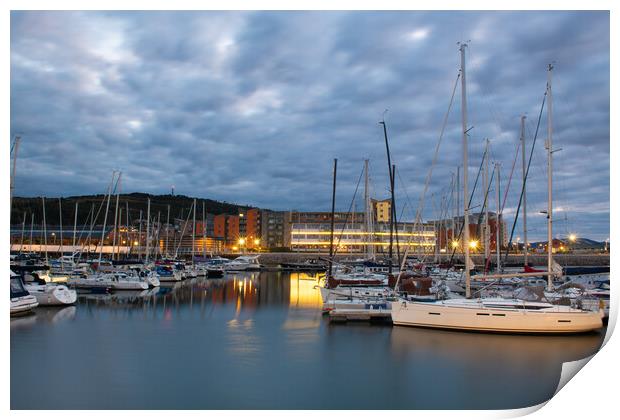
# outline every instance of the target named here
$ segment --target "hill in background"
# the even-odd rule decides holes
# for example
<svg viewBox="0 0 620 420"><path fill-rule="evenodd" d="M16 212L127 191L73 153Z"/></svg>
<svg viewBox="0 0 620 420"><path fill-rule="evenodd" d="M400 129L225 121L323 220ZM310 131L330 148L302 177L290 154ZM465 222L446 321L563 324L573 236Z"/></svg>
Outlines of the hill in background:
<svg viewBox="0 0 620 420"><path fill-rule="evenodd" d="M147 199L151 198L151 218L156 218L159 211L162 223L166 221L168 206L170 206L170 221L175 218L186 219L190 212L194 198L182 195L152 195L144 193L119 194L119 208L122 208L122 224L126 223L126 212L128 207L130 222L139 219L141 210L145 219L147 212ZM99 212L96 223L102 225L106 206L106 196L102 194L92 195L62 197L60 206L58 197L45 197L45 209L46 225L51 226L56 226L60 224L60 207L62 208L62 224L68 227L74 223L76 201L78 205L78 224L83 224L90 219L91 211L95 213ZM42 225L43 217L43 205L41 197L14 197L12 202L11 221L12 225L22 224L26 212L26 225L29 226L32 214L34 214L34 225ZM202 220L203 204L206 212L215 215L224 213L233 214L246 210L251 207L207 199L197 198L196 220ZM117 197L113 195L110 200L107 223L112 225L114 218L114 211Z"/></svg>

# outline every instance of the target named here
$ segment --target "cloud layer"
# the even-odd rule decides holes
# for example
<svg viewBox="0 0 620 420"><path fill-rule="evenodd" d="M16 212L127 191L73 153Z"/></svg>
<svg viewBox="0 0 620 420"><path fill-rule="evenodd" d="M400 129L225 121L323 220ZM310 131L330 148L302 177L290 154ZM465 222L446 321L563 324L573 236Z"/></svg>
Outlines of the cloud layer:
<svg viewBox="0 0 620 420"><path fill-rule="evenodd" d="M114 168L123 171L123 191L168 192L173 184L178 193L276 209L325 210L330 208L332 159L338 157L338 208L348 209L365 159L370 159L373 195L387 197L387 164L380 121L384 111L397 175L397 199L411 219L429 169L460 64L457 41L470 40L466 58L470 136L470 189L480 162L485 139L490 138L492 161L502 163L502 190L507 185L518 141L520 115L526 113L529 152L545 87L547 63L554 62L554 150L554 186L557 234L572 232L599 240L609 237L609 13L600 12L12 12L11 17L11 135L22 135L15 195L66 195L103 192ZM462 163L460 93L458 89L425 205L425 219L439 214L442 196L450 192L451 173ZM529 229L532 240L546 237L545 219L538 211L546 208L546 123L544 113L528 186ZM521 161L519 156L506 206L509 216L517 204ZM478 194L474 206L482 201Z"/></svg>

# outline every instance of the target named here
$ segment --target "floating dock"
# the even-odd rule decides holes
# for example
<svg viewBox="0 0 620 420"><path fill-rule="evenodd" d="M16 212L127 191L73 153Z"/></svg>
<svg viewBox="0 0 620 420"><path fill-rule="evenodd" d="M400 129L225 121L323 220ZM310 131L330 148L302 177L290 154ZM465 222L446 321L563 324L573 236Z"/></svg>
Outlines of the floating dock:
<svg viewBox="0 0 620 420"><path fill-rule="evenodd" d="M390 309L378 308L380 309L334 309L329 312L329 318L330 322L339 322L360 321L383 322L390 323L392 322Z"/></svg>

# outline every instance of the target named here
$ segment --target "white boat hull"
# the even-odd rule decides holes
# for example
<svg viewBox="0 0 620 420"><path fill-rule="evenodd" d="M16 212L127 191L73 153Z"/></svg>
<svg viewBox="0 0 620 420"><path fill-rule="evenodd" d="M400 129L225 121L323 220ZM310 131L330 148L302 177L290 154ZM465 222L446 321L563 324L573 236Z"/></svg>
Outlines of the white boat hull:
<svg viewBox="0 0 620 420"><path fill-rule="evenodd" d="M27 285L26 288L31 295L35 297L40 306L55 306L70 305L75 303L77 299L77 294L75 290L72 290L63 285L52 285Z"/></svg>
<svg viewBox="0 0 620 420"><path fill-rule="evenodd" d="M19 297L10 299L10 315L16 315L28 312L29 311L38 306L38 302L34 296L30 295L26 296Z"/></svg>
<svg viewBox="0 0 620 420"><path fill-rule="evenodd" d="M469 303L444 301L429 303L400 301L392 305L392 320L395 325L489 332L530 333L574 333L592 331L602 327L602 314L598 312L581 311L564 306L553 306L543 309L493 308L477 301Z"/></svg>

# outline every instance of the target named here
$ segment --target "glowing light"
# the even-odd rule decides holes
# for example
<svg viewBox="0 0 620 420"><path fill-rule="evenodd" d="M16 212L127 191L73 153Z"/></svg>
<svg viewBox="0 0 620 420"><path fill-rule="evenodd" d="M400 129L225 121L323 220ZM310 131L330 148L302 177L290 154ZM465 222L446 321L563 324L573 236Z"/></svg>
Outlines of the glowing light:
<svg viewBox="0 0 620 420"><path fill-rule="evenodd" d="M138 246L138 241L134 241L133 244L134 246Z"/></svg>
<svg viewBox="0 0 620 420"><path fill-rule="evenodd" d="M574 234L570 234L569 236L569 240L572 242L575 242L577 238L578 237Z"/></svg>
<svg viewBox="0 0 620 420"><path fill-rule="evenodd" d="M260 239L254 239L254 245L258 246L259 244L260 246Z"/></svg>
<svg viewBox="0 0 620 420"><path fill-rule="evenodd" d="M238 242L239 244L239 245L243 246L246 242L245 238L239 238Z"/></svg>
<svg viewBox="0 0 620 420"><path fill-rule="evenodd" d="M452 242L452 246L453 248L457 248L459 244L459 242L455 240L453 241Z"/></svg>
<svg viewBox="0 0 620 420"><path fill-rule="evenodd" d="M478 241L474 240L472 240L469 245L471 249L476 249L478 246Z"/></svg>

